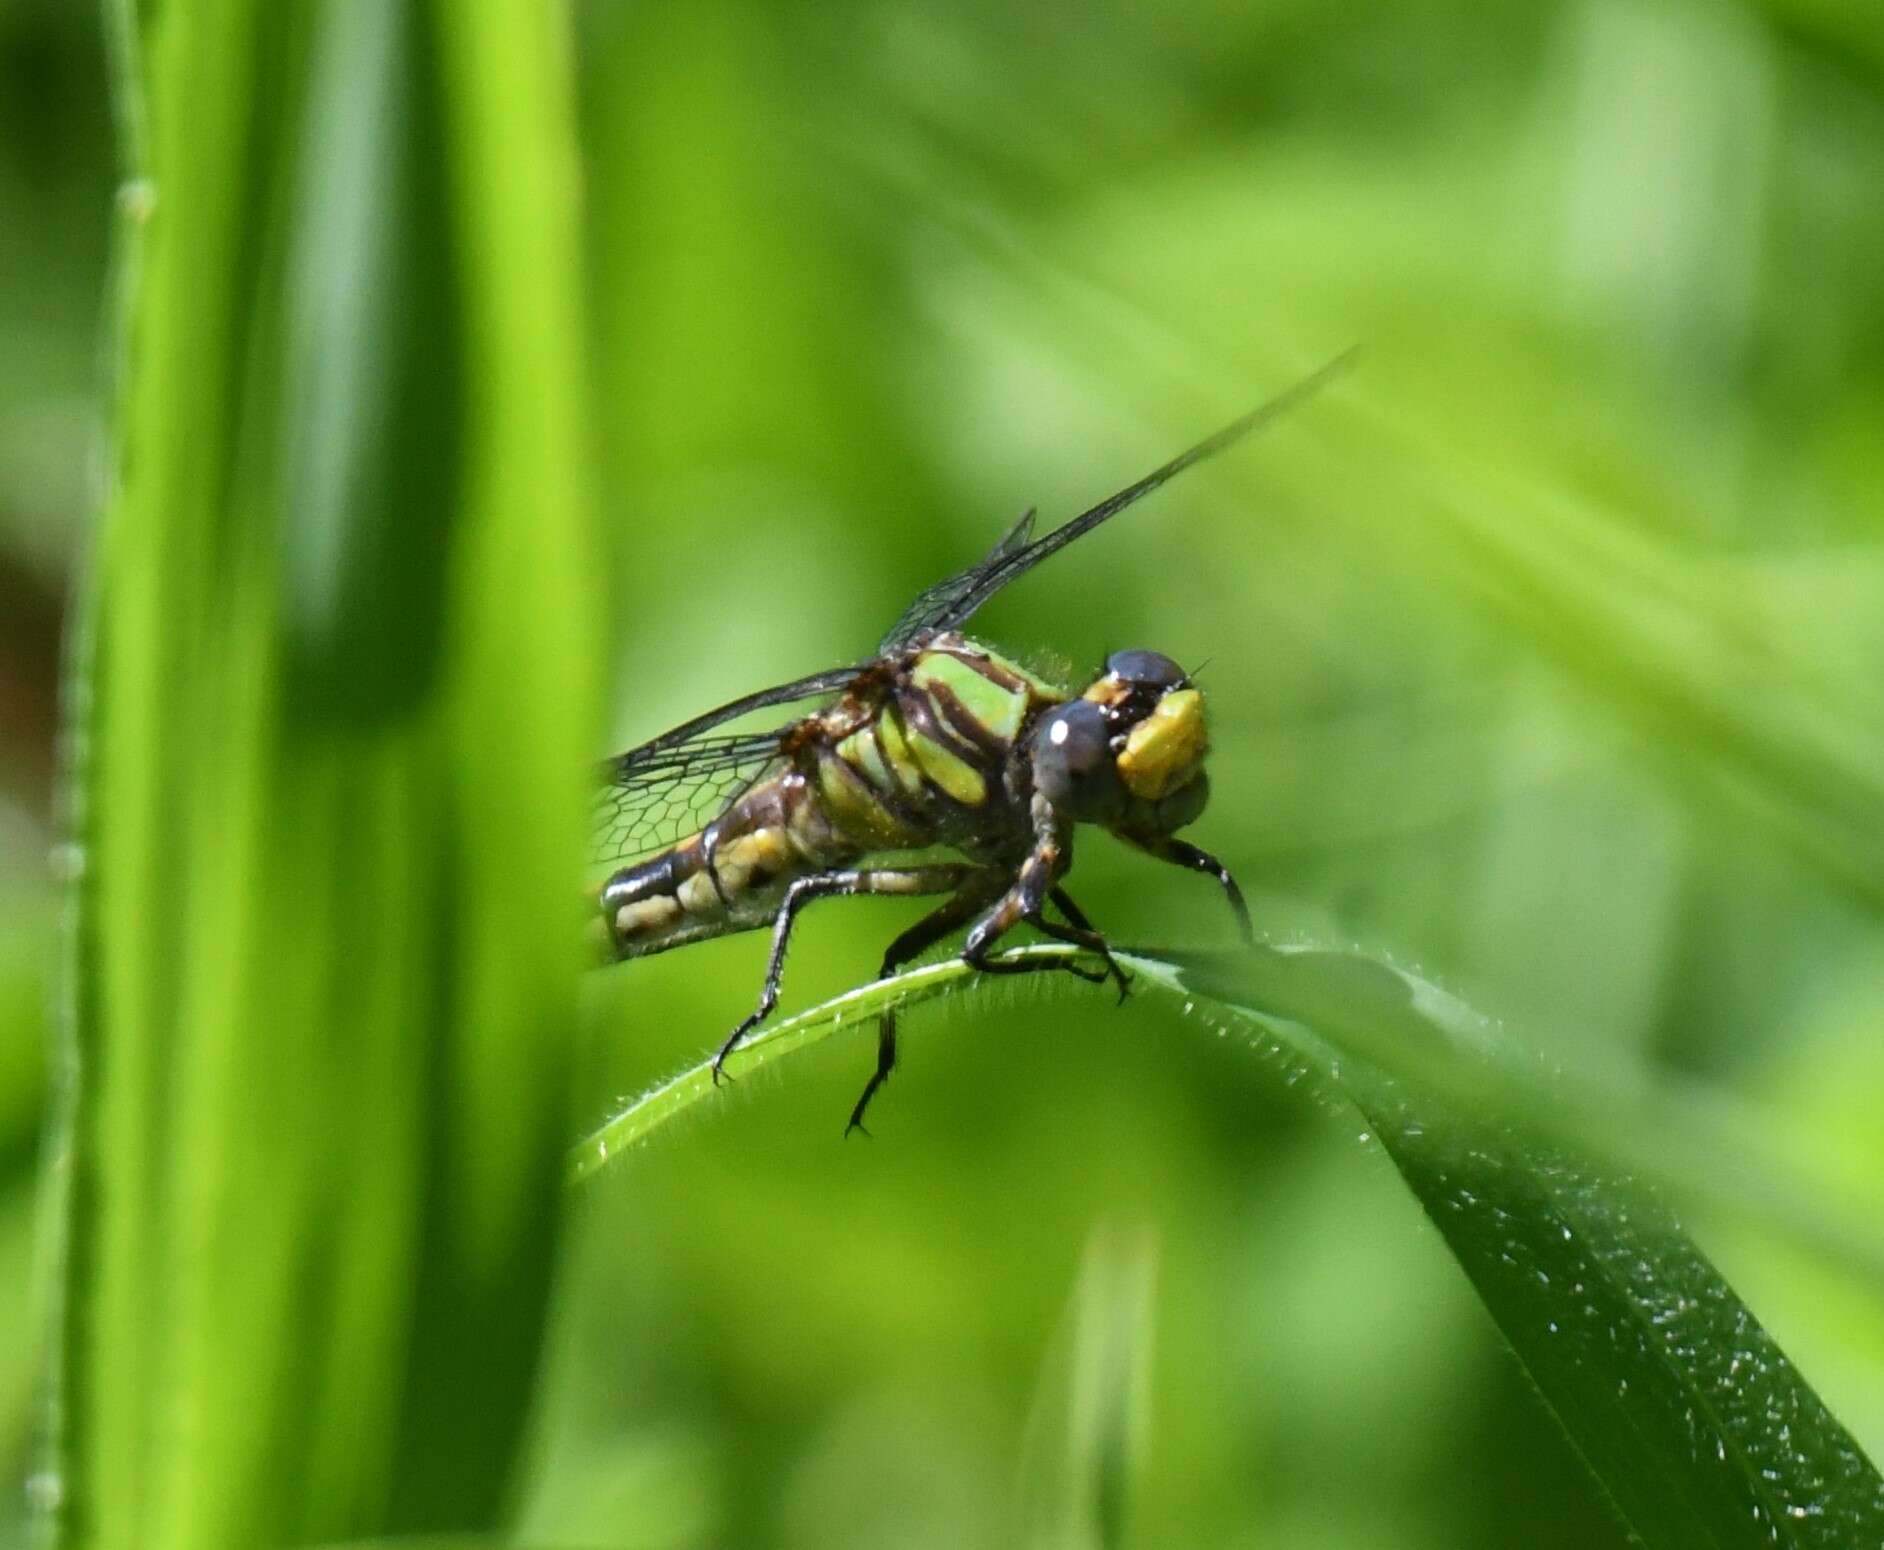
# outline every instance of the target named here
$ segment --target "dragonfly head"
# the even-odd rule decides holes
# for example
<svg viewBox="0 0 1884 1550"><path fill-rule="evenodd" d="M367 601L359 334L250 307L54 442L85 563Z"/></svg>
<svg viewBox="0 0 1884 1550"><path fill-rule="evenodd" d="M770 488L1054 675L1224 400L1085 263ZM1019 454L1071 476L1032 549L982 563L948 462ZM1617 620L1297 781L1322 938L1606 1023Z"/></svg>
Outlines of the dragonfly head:
<svg viewBox="0 0 1884 1550"><path fill-rule="evenodd" d="M1033 762L1036 789L1067 816L1150 838L1170 834L1201 815L1209 789L1202 766L1207 747L1203 696L1180 666L1169 658L1148 650L1130 650L1109 656L1103 674L1078 697L1044 716L1034 735Z"/></svg>

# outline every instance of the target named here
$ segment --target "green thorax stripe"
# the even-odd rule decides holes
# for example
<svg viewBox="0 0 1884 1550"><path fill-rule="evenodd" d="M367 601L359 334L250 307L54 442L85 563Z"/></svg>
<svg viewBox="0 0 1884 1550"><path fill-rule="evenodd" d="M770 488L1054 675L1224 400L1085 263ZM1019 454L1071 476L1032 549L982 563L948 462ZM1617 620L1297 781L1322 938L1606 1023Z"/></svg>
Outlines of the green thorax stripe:
<svg viewBox="0 0 1884 1550"><path fill-rule="evenodd" d="M956 803L968 807L979 807L986 801L988 794L987 777L955 749L960 745L915 725L906 727L911 757L924 778ZM896 714L893 709L884 714Z"/></svg>
<svg viewBox="0 0 1884 1550"><path fill-rule="evenodd" d="M841 834L866 849L898 848L924 843L926 838L919 825L912 825L904 816L889 769L879 754L868 726L840 741L833 752L820 753L817 766L818 790L827 817Z"/></svg>
<svg viewBox="0 0 1884 1550"><path fill-rule="evenodd" d="M987 735L988 739L1009 745L1018 734L1040 686L1018 668L989 653L982 659L958 656L947 652L929 652L918 659L908 674L912 685L930 695L932 702L951 697Z"/></svg>
<svg viewBox="0 0 1884 1550"><path fill-rule="evenodd" d="M919 809L937 794L962 807L979 808L988 801L991 786L1033 708L1065 698L1064 693L993 652L973 647L923 652L906 670L904 699L886 702L869 724L841 739L834 753L860 779L844 791L825 785L826 801L847 809L838 815L848 829L868 823L858 785L880 794L890 810L912 801ZM877 822L895 820L886 813Z"/></svg>
<svg viewBox="0 0 1884 1550"><path fill-rule="evenodd" d="M901 719L911 756L929 782L957 804L979 808L988 800L990 779L996 777L1033 708L1041 699L1057 699L1061 696L995 654L972 647L964 651L940 650L923 653L909 668L907 683L919 696Z"/></svg>
<svg viewBox="0 0 1884 1550"><path fill-rule="evenodd" d="M901 794L908 797L919 797L924 789L923 774L912 753L900 718L893 706L886 706L875 721L875 736L872 740L872 755L880 747L882 759ZM867 737L871 734L867 730L858 736ZM886 781L884 789L891 789Z"/></svg>
<svg viewBox="0 0 1884 1550"><path fill-rule="evenodd" d="M841 762L883 800L877 804L893 807L912 802L919 808L936 787L952 801L969 807L980 806L988 796L985 775L960 754L965 744L950 733L931 708L923 721L938 728L934 736L920 725L906 724L896 703L884 704L871 723L842 739L834 751ZM848 827L855 827L862 815L851 810L839 814ZM827 802L835 796L827 781L824 786Z"/></svg>

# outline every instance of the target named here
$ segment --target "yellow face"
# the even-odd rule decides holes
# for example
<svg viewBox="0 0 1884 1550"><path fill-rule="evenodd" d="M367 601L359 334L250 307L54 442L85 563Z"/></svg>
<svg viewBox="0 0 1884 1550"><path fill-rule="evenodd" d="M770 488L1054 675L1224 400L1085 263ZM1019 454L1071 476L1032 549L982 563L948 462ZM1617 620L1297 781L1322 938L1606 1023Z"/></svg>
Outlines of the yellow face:
<svg viewBox="0 0 1884 1550"><path fill-rule="evenodd" d="M1134 797L1155 802L1188 783L1197 774L1208 749L1203 697L1199 690L1188 688L1165 693L1151 712L1132 729L1116 762L1123 784Z"/></svg>

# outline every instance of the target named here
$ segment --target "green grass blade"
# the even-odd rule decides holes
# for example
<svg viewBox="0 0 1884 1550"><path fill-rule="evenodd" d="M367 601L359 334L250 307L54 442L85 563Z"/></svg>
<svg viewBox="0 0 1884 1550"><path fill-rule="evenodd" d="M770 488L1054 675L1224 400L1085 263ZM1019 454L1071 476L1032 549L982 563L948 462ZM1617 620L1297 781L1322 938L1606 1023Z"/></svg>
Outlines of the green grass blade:
<svg viewBox="0 0 1884 1550"><path fill-rule="evenodd" d="M1034 1550L1114 1550L1128 1541L1131 1478L1142 1439L1157 1265L1157 1243L1150 1226L1103 1221L1094 1228L1060 1330L1050 1348L1023 1447L1020 1484L1023 1542Z"/></svg>
<svg viewBox="0 0 1884 1550"><path fill-rule="evenodd" d="M1656 1547L1839 1546L1884 1542L1884 1480L1651 1189L1593 1164L1564 1136L1595 1120L1596 1104L1578 1094L1551 1123L1555 1087L1468 1008L1420 978L1352 953L1264 948L1219 955L1122 955L1142 985L1168 993L1209 1024L1239 1029L1360 1111L1439 1231L1572 1444L1631 1530ZM733 1058L735 1075L815 1045L842 1027L968 986L973 973L954 959L868 986L772 1027ZM703 1064L632 1102L570 1153L570 1177L586 1178L711 1095L709 1068ZM1595 1138L1607 1142L1632 1122L1626 1105ZM1066 955L1060 947L1025 947L1016 955L1046 960Z"/></svg>
<svg viewBox="0 0 1884 1550"><path fill-rule="evenodd" d="M1498 1060L1502 1053L1458 1003L1416 977L1342 954L1253 954L1194 959L1166 967L1174 990L1202 996L1233 1018L1265 1030L1363 1112L1577 1450L1630 1527L1646 1543L1658 1546L1844 1546L1884 1537L1884 1480L1658 1198L1626 1178L1605 1173L1510 1111L1459 1100L1432 1077L1445 1068L1414 1057L1403 1064L1421 1074L1406 1080L1378 1059L1381 1036L1443 1048L1459 1063ZM1259 993L1276 982L1277 958L1297 969L1298 993L1280 1001ZM1305 1005L1333 1010L1316 1026L1297 1021ZM1346 1036L1360 1019L1376 1022L1364 1044Z"/></svg>
<svg viewBox="0 0 1884 1550"><path fill-rule="evenodd" d="M966 988L969 974L957 959L916 968L834 998L803 1013L768 1024L743 1043L725 1063L726 1078L736 1080L824 1041L833 1033L860 1022L873 1022L880 1011L911 1007ZM569 1183L578 1183L598 1173L714 1095L716 1088L710 1060L682 1071L631 1100L597 1126L567 1154L565 1173ZM1056 956L1060 949L1037 948L1020 951Z"/></svg>
<svg viewBox="0 0 1884 1550"><path fill-rule="evenodd" d="M583 450L573 151L556 19L529 3L360 8L186 0L157 10L122 8L124 70L146 87L138 134L117 467L89 584L97 647L80 694L83 871L71 995L79 1091L53 1175L69 1178L53 1505L63 1543L203 1550L405 1531L488 1530L502 1521L533 1388L557 1234L576 981L569 881L580 857L580 773L594 747L597 561L578 482Z"/></svg>

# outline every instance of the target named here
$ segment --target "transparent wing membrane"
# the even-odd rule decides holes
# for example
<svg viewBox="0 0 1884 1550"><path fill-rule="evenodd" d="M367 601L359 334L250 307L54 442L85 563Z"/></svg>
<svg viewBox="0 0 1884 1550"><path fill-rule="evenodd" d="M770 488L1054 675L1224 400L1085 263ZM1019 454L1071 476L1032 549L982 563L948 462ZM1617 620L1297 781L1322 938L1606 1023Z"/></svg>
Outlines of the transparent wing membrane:
<svg viewBox="0 0 1884 1550"><path fill-rule="evenodd" d="M924 589L912 602L879 644L879 654L887 654L900 648L924 629L936 627L951 615L992 570L1026 547L1031 537L1036 510L1029 507L983 560Z"/></svg>
<svg viewBox="0 0 1884 1550"><path fill-rule="evenodd" d="M596 864L626 862L658 850L699 829L777 761L783 737L796 722L753 733L728 734L717 731L727 723L764 708L827 696L846 687L862 669L848 665L768 688L720 706L606 762L602 767L591 815L592 857Z"/></svg>
<svg viewBox="0 0 1884 1550"><path fill-rule="evenodd" d="M636 751L615 762L612 779L596 791L591 814L592 858L597 865L626 863L664 848L700 829L778 763L782 729L765 734L746 736L701 736L635 760Z"/></svg>
<svg viewBox="0 0 1884 1550"><path fill-rule="evenodd" d="M900 643L926 627L944 629L961 627L991 596L1059 550L1122 512L1185 471L1271 424L1350 366L1356 352L1350 349L1240 418L1176 456L1162 466L1044 536L1030 542L1032 512L1025 516L982 562L926 590L898 623L889 640Z"/></svg>

